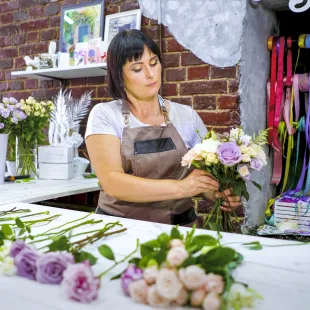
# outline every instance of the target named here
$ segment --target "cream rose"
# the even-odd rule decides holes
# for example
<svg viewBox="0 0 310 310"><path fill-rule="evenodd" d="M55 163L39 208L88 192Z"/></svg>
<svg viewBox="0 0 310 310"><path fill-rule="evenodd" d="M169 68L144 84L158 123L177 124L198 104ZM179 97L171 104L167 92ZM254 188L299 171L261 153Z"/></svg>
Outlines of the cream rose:
<svg viewBox="0 0 310 310"><path fill-rule="evenodd" d="M156 282L156 278L158 274L158 270L157 266L151 266L153 267L149 267L144 270L143 277L147 284L154 284Z"/></svg>
<svg viewBox="0 0 310 310"><path fill-rule="evenodd" d="M128 288L131 298L137 302L142 303L146 303L147 295L147 291L148 287L145 281L141 279L141 280L134 281L129 284Z"/></svg>
<svg viewBox="0 0 310 310"><path fill-rule="evenodd" d="M205 271L201 268L195 265L193 265L188 267L183 269L183 268L179 270L179 276L182 282L188 290L195 290L200 288L204 286L205 285L206 277Z"/></svg>
<svg viewBox="0 0 310 310"><path fill-rule="evenodd" d="M239 166L238 169L238 171L241 176L241 177L246 178L248 178L250 176L250 172L247 166L245 165L241 166Z"/></svg>
<svg viewBox="0 0 310 310"><path fill-rule="evenodd" d="M242 162L246 162L246 163L251 161L251 158L249 154L243 154L242 157Z"/></svg>
<svg viewBox="0 0 310 310"><path fill-rule="evenodd" d="M147 302L150 306L157 307L167 307L170 305L170 301L159 294L157 290L156 285L151 285L153 286L149 286L147 290Z"/></svg>
<svg viewBox="0 0 310 310"><path fill-rule="evenodd" d="M240 148L241 152L244 154L248 153L249 152L249 148L245 145L241 145Z"/></svg>
<svg viewBox="0 0 310 310"><path fill-rule="evenodd" d="M220 296L214 293L209 293L205 298L203 302L202 306L204 310L220 310L221 305L221 301Z"/></svg>
<svg viewBox="0 0 310 310"><path fill-rule="evenodd" d="M207 157L206 160L211 163L215 163L214 162L217 158L215 154L216 153L207 153Z"/></svg>
<svg viewBox="0 0 310 310"><path fill-rule="evenodd" d="M206 296L206 292L205 289L201 288L197 290L196 290L191 293L190 302L191 305L196 307L200 307L203 301Z"/></svg>
<svg viewBox="0 0 310 310"><path fill-rule="evenodd" d="M184 288L183 287L180 291L178 296L175 301L177 305L181 305L181 306L186 304L188 299L189 295L188 291Z"/></svg>
<svg viewBox="0 0 310 310"><path fill-rule="evenodd" d="M170 269L162 268L158 273L156 280L156 288L159 295L168 300L172 301L176 299L179 295L180 292L182 288L182 285L175 271Z"/></svg>
<svg viewBox="0 0 310 310"><path fill-rule="evenodd" d="M183 247L174 247L170 249L167 255L167 260L168 264L172 267L177 267L181 265L188 257L189 255L185 248Z"/></svg>
<svg viewBox="0 0 310 310"><path fill-rule="evenodd" d="M208 293L212 293L211 292L218 294L222 294L223 293L225 284L224 283L223 278L222 276L211 273L208 273L206 277L206 284L205 288Z"/></svg>
<svg viewBox="0 0 310 310"><path fill-rule="evenodd" d="M178 239L172 239L169 244L170 248L179 247L184 247L184 242L183 244L182 240Z"/></svg>

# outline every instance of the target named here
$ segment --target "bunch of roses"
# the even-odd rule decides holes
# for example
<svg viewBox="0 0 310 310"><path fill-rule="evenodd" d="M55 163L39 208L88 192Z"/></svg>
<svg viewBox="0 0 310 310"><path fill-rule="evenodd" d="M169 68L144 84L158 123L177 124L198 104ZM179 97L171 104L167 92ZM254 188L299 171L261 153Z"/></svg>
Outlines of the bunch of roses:
<svg viewBox="0 0 310 310"><path fill-rule="evenodd" d="M16 274L19 276L34 280L44 284L61 284L66 294L69 298L80 302L88 303L98 298L99 279L95 277L88 261L80 263L75 263L74 258L71 253L65 252L55 252L41 253L31 247L21 240L17 240L13 243L6 240L4 244L0 249L0 270L3 275L12 275Z"/></svg>
<svg viewBox="0 0 310 310"><path fill-rule="evenodd" d="M124 293L137 302L147 304L154 307L167 307L173 305L178 305L182 306L188 304L192 306L210 310L219 310L221 307L221 295L224 291L225 283L222 276L212 273L205 274L205 270L196 265L191 265L184 268L179 268L189 256L189 255L183 243L180 239L172 239L170 242L170 249L168 252L165 264L160 267L154 265L143 270L133 265L129 266L122 275L121 282Z"/></svg>
<svg viewBox="0 0 310 310"><path fill-rule="evenodd" d="M245 180L251 180L251 173L253 170L260 171L263 166L267 165L266 155L262 147L266 142L267 131L262 131L258 137L254 139L250 136L245 134L241 128L235 128L230 130L230 133L226 133L222 135L216 135L212 130L201 143L195 145L193 149L189 150L182 160L182 166L189 166L194 163L199 167L204 167L208 168L220 164L226 167L236 168L239 175Z"/></svg>
<svg viewBox="0 0 310 310"><path fill-rule="evenodd" d="M20 108L29 116L39 117L43 118L45 117L49 118L50 116L50 111L55 110L55 106L53 102L51 101L46 101L48 102L42 101L38 102L32 97L27 97L29 98L25 100L23 98L20 102L21 106Z"/></svg>

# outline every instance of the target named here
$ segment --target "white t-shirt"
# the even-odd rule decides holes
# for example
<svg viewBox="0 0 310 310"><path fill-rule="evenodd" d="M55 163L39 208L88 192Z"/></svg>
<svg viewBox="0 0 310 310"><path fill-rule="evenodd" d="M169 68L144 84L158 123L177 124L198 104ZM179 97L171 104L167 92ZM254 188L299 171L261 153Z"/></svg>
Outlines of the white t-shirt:
<svg viewBox="0 0 310 310"><path fill-rule="evenodd" d="M124 120L121 109L122 105L121 100L117 100L109 102L97 104L91 111L89 116L85 135L85 139L89 136L95 134L108 134L116 136L121 140L124 126ZM200 136L205 137L207 130L202 120L195 110L188 106L169 101L170 105L169 118L171 122L175 127L185 143L188 149L194 148L192 147L201 141ZM143 123L139 120L131 113L129 118L130 128L133 128L145 126L151 126ZM199 134L196 131L198 130Z"/></svg>

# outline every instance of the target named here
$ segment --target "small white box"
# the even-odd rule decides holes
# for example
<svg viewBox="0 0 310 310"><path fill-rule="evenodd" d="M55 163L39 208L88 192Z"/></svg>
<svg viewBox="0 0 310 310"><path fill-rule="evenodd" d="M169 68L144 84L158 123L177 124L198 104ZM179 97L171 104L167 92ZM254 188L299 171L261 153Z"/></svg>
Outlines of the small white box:
<svg viewBox="0 0 310 310"><path fill-rule="evenodd" d="M71 179L75 176L74 163L72 162L70 163L61 164L59 163L39 163L39 177L40 179L61 180L67 180Z"/></svg>
<svg viewBox="0 0 310 310"><path fill-rule="evenodd" d="M38 149L38 162L41 163L64 163L62 164L74 162L73 161L74 155L74 147L58 146L40 146Z"/></svg>

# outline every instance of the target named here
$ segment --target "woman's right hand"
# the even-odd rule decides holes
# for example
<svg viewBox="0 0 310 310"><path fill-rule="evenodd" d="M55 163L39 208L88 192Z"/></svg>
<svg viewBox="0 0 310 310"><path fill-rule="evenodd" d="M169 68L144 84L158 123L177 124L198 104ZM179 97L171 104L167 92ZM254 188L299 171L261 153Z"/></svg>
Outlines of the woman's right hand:
<svg viewBox="0 0 310 310"><path fill-rule="evenodd" d="M186 197L190 197L198 195L202 193L209 192L217 192L219 189L219 183L212 177L205 171L196 169L192 172L191 172L189 176L182 180L179 183L181 191L181 195L183 198Z"/></svg>

